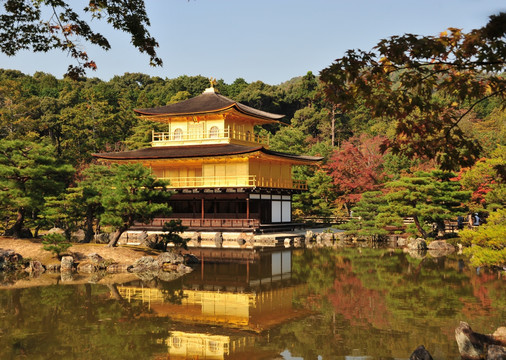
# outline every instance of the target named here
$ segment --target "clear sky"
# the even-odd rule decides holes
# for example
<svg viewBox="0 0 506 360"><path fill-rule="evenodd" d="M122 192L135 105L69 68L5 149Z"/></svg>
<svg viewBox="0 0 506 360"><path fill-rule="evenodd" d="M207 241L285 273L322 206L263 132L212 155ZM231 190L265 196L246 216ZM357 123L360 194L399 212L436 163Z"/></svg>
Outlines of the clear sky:
<svg viewBox="0 0 506 360"><path fill-rule="evenodd" d="M149 67L149 56L140 54L130 43L130 39L126 34L112 30L108 24L95 21L91 22L111 41L112 49L107 52L88 44L83 44L91 59L96 60L98 71L89 71L88 76L106 80L126 72L139 72L164 78L173 78L183 75L200 75L222 79L229 84L240 76L249 82L260 80L269 84L278 84L311 71L316 74L344 54L346 50L354 48L369 50L382 38L407 33L435 35L449 27L462 28L466 31L483 26L487 21L489 15L506 10L506 0L282 0L146 0L147 10L151 23L150 31L159 43L158 53L165 65L161 68ZM39 71L51 73L61 79L72 59L62 52L57 51L45 54L21 53L12 58L0 53L0 67L6 69L17 69L29 74ZM71 0L71 4L82 7L87 1Z"/></svg>

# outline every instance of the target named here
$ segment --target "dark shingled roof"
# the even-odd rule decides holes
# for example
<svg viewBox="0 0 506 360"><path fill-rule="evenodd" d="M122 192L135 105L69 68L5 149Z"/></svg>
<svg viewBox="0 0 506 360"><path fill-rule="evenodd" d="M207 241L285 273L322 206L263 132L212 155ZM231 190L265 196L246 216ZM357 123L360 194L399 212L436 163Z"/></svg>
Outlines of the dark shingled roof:
<svg viewBox="0 0 506 360"><path fill-rule="evenodd" d="M255 147L232 144L218 144L214 145L173 146L168 146L152 147L138 150L118 152L91 154L97 158L112 160L129 160L140 159L144 160L151 159L168 159L187 158L210 157L245 154L260 151L266 154L276 156L302 161L320 161L323 157L306 156L302 156L284 153L268 150L259 145Z"/></svg>
<svg viewBox="0 0 506 360"><path fill-rule="evenodd" d="M201 114L225 110L232 107L245 114L267 120L278 120L284 117L284 115L275 114L255 109L230 99L217 93L210 91L190 99L173 104L154 108L140 109L134 109L135 112L141 115L182 115Z"/></svg>

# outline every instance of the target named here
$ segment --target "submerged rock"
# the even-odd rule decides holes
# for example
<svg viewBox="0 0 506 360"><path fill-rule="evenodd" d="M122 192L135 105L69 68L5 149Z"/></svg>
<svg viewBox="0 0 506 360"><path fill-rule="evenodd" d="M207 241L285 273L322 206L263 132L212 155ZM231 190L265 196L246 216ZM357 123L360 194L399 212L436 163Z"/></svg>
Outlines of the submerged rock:
<svg viewBox="0 0 506 360"><path fill-rule="evenodd" d="M417 349L414 350L409 359L410 360L433 360L433 359L430 353L425 349L424 345L420 345Z"/></svg>
<svg viewBox="0 0 506 360"><path fill-rule="evenodd" d="M424 239L420 238L412 239L408 239L407 245L406 245L408 249L415 250L426 250L427 248L427 244Z"/></svg>
<svg viewBox="0 0 506 360"><path fill-rule="evenodd" d="M463 359L470 360L477 360L485 358L490 345L501 345L500 341L496 340L491 336L474 332L471 328L468 323L461 321L459 326L455 330L455 335L460 354ZM494 353L498 353L498 350L494 350Z"/></svg>
<svg viewBox="0 0 506 360"><path fill-rule="evenodd" d="M68 271L72 271L73 269L74 264L74 260L72 256L63 256L61 259L61 266L60 270L63 272Z"/></svg>
<svg viewBox="0 0 506 360"><path fill-rule="evenodd" d="M40 261L30 261L28 265L25 269L26 272L30 274L41 274L45 272L45 268L44 267Z"/></svg>
<svg viewBox="0 0 506 360"><path fill-rule="evenodd" d="M453 245L449 244L444 240L436 240L438 241L433 241L427 245L429 250L428 253L433 257L440 257L448 255L454 252L455 251L455 247Z"/></svg>

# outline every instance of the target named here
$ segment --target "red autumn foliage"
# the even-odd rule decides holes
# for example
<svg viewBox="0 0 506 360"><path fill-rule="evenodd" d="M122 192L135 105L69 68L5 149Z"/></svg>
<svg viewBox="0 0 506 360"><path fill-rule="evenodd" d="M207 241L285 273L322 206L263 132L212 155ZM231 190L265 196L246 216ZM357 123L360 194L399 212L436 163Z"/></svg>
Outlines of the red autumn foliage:
<svg viewBox="0 0 506 360"><path fill-rule="evenodd" d="M335 184L343 199L347 204L352 204L360 200L361 194L366 191L370 191L375 189L385 176L382 169L383 161L383 155L380 150L380 146L384 139L380 136L372 137L364 134L359 137L354 137L343 143L341 149L337 150L333 153L327 166Z"/></svg>

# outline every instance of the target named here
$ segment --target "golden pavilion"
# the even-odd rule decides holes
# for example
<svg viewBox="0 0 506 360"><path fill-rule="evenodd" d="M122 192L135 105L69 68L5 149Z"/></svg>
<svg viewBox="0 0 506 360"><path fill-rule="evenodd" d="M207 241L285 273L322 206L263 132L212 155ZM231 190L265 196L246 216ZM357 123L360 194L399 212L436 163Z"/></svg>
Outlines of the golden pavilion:
<svg viewBox="0 0 506 360"><path fill-rule="evenodd" d="M321 157L303 156L268 150L268 139L254 134L254 126L277 123L284 115L273 114L252 108L221 95L212 83L201 95L181 102L160 107L133 110L143 119L166 124L168 132L153 132L151 147L139 150L94 154L95 157L109 162L139 162L151 168L156 177L169 181L169 188L173 193L169 204L173 211L171 219L182 219L182 223L191 230L254 231L292 227L292 194L308 189L305 183L292 179L292 166L297 165L314 165ZM150 226L157 228L170 219L156 219Z"/></svg>

